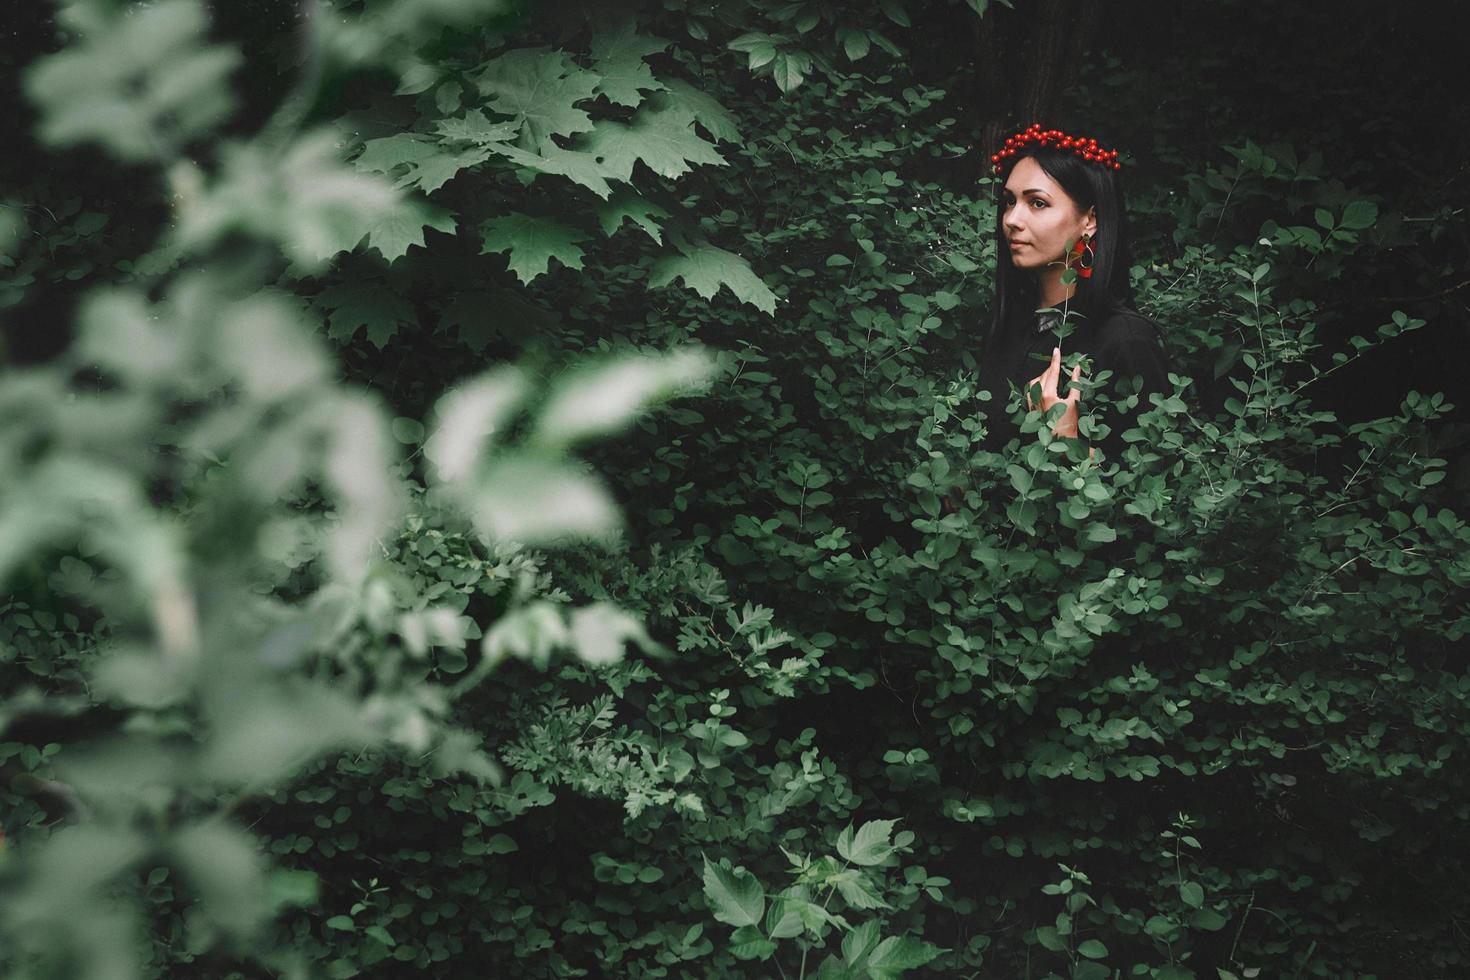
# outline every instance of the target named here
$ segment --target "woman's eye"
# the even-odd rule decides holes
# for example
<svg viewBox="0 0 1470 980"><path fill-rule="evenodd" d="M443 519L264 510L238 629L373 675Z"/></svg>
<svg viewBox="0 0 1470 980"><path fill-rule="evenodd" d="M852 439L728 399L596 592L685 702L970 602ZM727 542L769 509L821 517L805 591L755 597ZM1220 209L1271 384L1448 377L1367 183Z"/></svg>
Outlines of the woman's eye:
<svg viewBox="0 0 1470 980"><path fill-rule="evenodd" d="M1034 205L1043 208L1047 206L1045 202L1039 199L1034 199L1030 202Z"/></svg>

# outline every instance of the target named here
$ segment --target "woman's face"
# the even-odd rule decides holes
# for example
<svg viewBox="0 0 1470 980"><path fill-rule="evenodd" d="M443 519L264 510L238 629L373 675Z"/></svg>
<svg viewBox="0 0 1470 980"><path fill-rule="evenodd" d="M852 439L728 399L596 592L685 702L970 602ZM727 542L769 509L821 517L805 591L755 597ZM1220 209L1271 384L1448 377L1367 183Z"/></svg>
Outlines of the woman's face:
<svg viewBox="0 0 1470 980"><path fill-rule="evenodd" d="M1061 261L1069 245L1084 234L1091 235L1096 231L1095 209L1080 211L1074 201L1041 167L1034 158L1025 157L1015 164L1007 178L1004 190L1002 225L1011 261L1016 268L1035 271Z"/></svg>

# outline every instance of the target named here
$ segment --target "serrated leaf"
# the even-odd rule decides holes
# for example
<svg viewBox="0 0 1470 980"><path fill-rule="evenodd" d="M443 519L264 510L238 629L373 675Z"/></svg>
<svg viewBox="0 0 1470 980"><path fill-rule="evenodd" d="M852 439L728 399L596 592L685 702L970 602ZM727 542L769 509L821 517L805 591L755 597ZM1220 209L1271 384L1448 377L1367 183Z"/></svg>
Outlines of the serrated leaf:
<svg viewBox="0 0 1470 980"><path fill-rule="evenodd" d="M404 255L411 246L425 246L424 229L429 228L452 234L456 229L456 222L452 215L422 201L404 201L400 206L394 209L368 232L368 246L379 251L384 258L391 263Z"/></svg>
<svg viewBox="0 0 1470 980"><path fill-rule="evenodd" d="M650 100L627 124L609 121L599 122L580 148L596 156L613 176L626 182L631 180L635 164L641 161L656 173L667 178L676 178L690 171L693 165L702 164L724 165L726 161L713 146L693 130L694 115L682 105L673 101L655 98Z"/></svg>
<svg viewBox="0 0 1470 980"><path fill-rule="evenodd" d="M587 188L600 197L606 199L611 195L611 189L607 182L608 177L616 178L617 174L598 160L595 154L560 148L553 145L546 154L535 154L513 146L504 145L497 147L495 151L517 165L549 174L564 176Z"/></svg>
<svg viewBox="0 0 1470 980"><path fill-rule="evenodd" d="M867 963L868 974L876 980L885 980L901 976L903 972L923 966L930 962L944 950L910 936L895 936L882 940L870 953Z"/></svg>
<svg viewBox="0 0 1470 980"><path fill-rule="evenodd" d="M482 253L509 252L509 267L522 282L528 283L548 271L550 258L555 258L571 269L581 269L583 252L576 243L587 239L584 234L555 220L513 212L486 221L481 225Z"/></svg>
<svg viewBox="0 0 1470 980"><path fill-rule="evenodd" d="M482 110L475 109L459 117L440 120L435 126L435 131L445 140L470 143L482 146L487 146L512 142L517 137L521 129L521 120L492 122Z"/></svg>
<svg viewBox="0 0 1470 980"><path fill-rule="evenodd" d="M879 897L865 877L853 869L828 879L830 884L835 885L842 897L855 908L866 910L882 908L886 909L891 907Z"/></svg>
<svg viewBox="0 0 1470 980"><path fill-rule="evenodd" d="M600 76L577 67L565 53L542 48L525 48L508 52L490 61L475 75L474 80L481 93L490 97L490 108L521 123L521 144L529 148L544 152L553 146L552 137L587 132L593 128L592 118L575 104L593 97L600 81Z"/></svg>
<svg viewBox="0 0 1470 980"><path fill-rule="evenodd" d="M601 78L596 91L617 104L636 108L643 100L643 92L663 89L664 85L655 78L644 60L647 56L665 50L670 42L637 33L635 24L630 20L626 20L615 29L600 33L593 38L590 51L594 60L593 69Z"/></svg>
<svg viewBox="0 0 1470 980"><path fill-rule="evenodd" d="M714 864L706 857L704 861L703 883L705 896L717 920L737 927L758 925L764 912L765 900L763 888L751 873L742 868L728 869Z"/></svg>
<svg viewBox="0 0 1470 980"><path fill-rule="evenodd" d="M599 222L605 234L611 237L626 221L631 221L657 243L662 244L662 227L653 219L670 217L666 210L631 191L623 191L616 195L598 210Z"/></svg>
<svg viewBox="0 0 1470 980"><path fill-rule="evenodd" d="M881 938L878 920L869 920L862 925L849 932L844 938L841 945L843 958L851 969L861 969L866 958L878 944Z"/></svg>
<svg viewBox="0 0 1470 980"><path fill-rule="evenodd" d="M769 314L775 314L776 297L744 259L735 254L706 243L688 249L675 256L667 256L655 263L650 273L650 285L657 287L666 285L678 278L705 299L713 298L722 285L728 287L737 298Z"/></svg>
<svg viewBox="0 0 1470 980"><path fill-rule="evenodd" d="M753 926L745 926L735 930L730 939L729 950L732 955L741 960L763 960L768 958L776 951L776 944L762 935L759 929Z"/></svg>
<svg viewBox="0 0 1470 980"><path fill-rule="evenodd" d="M688 83L674 79L667 79L665 83L665 98L680 106L717 141L739 141L741 135L736 117L716 100Z"/></svg>
<svg viewBox="0 0 1470 980"><path fill-rule="evenodd" d="M455 150L448 149L424 134L400 133L393 136L369 140L353 163L359 171L382 173L393 177L395 186L402 188L417 187L425 193L436 191L462 170L487 160L490 152L481 146Z"/></svg>
<svg viewBox="0 0 1470 980"><path fill-rule="evenodd" d="M318 305L331 311L328 318L330 338L344 342L350 341L359 331L365 329L368 340L381 350L401 326L415 321L415 312L411 304L394 291L380 284L339 284L324 290L317 298Z"/></svg>
<svg viewBox="0 0 1470 980"><path fill-rule="evenodd" d="M897 820L876 820L865 823L855 833L850 826L838 837L837 849L840 856L853 863L864 866L876 865L887 859L893 851L890 836Z"/></svg>

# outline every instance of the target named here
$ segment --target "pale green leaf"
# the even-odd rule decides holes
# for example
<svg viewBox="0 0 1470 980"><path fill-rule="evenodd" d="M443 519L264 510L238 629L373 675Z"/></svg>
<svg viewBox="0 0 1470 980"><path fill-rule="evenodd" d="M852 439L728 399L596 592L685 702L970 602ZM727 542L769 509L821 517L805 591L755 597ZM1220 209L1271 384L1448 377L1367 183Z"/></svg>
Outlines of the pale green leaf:
<svg viewBox="0 0 1470 980"><path fill-rule="evenodd" d="M599 76L576 66L565 53L542 48L512 50L488 62L474 78L481 93L490 98L489 106L497 113L511 117L522 124L521 138L526 147L544 151L553 146L552 138L592 130L592 118L575 104L593 97L600 81Z"/></svg>
<svg viewBox="0 0 1470 980"><path fill-rule="evenodd" d="M1180 898L1185 904L1195 908L1200 908L1204 900L1204 889L1196 882L1189 881L1182 883L1179 887Z"/></svg>
<svg viewBox="0 0 1470 980"><path fill-rule="evenodd" d="M483 477L467 490L469 507L476 526L493 538L533 545L557 543L567 539L602 538L619 527L621 520L616 504L600 480L577 464L530 454L514 454L494 458L484 469Z"/></svg>
<svg viewBox="0 0 1470 980"><path fill-rule="evenodd" d="M492 122L480 109L468 111L465 115L439 121L435 126L435 131L446 140L488 146L512 142L518 135L521 128L521 120Z"/></svg>
<svg viewBox="0 0 1470 980"><path fill-rule="evenodd" d="M715 99L686 82L675 79L667 79L664 84L666 90L663 97L678 105L687 113L717 141L740 141L741 135L736 116L724 107Z"/></svg>
<svg viewBox="0 0 1470 980"><path fill-rule="evenodd" d="M402 257L410 247L421 247L425 245L424 228L432 228L441 232L453 234L456 229L456 222L452 215L423 201L409 200L391 211L368 232L368 245L376 250L391 263Z"/></svg>
<svg viewBox="0 0 1470 980"><path fill-rule="evenodd" d="M570 269L582 269L583 250L575 244L586 239L586 235L553 219L530 216L517 212L486 220L481 226L482 253L509 252L508 267L526 284L548 271L550 259L555 258Z"/></svg>
<svg viewBox="0 0 1470 980"><path fill-rule="evenodd" d="M560 379L538 417L532 439L549 446L558 446L619 431L631 424L638 414L651 404L692 389L708 377L713 362L699 350L684 350L661 356L631 355L617 357L607 362L576 368Z"/></svg>
<svg viewBox="0 0 1470 980"><path fill-rule="evenodd" d="M664 286L678 278L702 297L710 299L725 285L737 298L769 314L775 314L776 296L754 272L746 261L739 256L704 242L677 255L661 258L652 268L649 281L653 287Z"/></svg>
<svg viewBox="0 0 1470 980"><path fill-rule="evenodd" d="M218 819L196 822L176 832L169 844L169 849L212 922L237 937L247 937L270 913L267 892L266 866L259 842L238 827Z"/></svg>
<svg viewBox="0 0 1470 980"><path fill-rule="evenodd" d="M751 873L742 868L729 869L712 863L705 857L703 879L705 896L717 920L737 927L757 926L761 921L765 906L764 889Z"/></svg>
<svg viewBox="0 0 1470 980"><path fill-rule="evenodd" d="M618 180L630 181L636 163L640 161L656 173L667 178L676 178L688 172L697 164L722 165L726 162L713 145L698 135L693 128L694 114L681 104L668 99L652 98L633 118L629 124L607 121L599 122L589 136L583 139L581 148L597 157Z"/></svg>
<svg viewBox="0 0 1470 980"><path fill-rule="evenodd" d="M899 977L906 971L927 965L944 950L921 940L906 935L886 938L879 942L869 955L866 966L870 976L877 980Z"/></svg>
<svg viewBox="0 0 1470 980"><path fill-rule="evenodd" d="M441 481L452 483L466 480L472 475L483 456L506 426L515 410L529 393L530 387L523 374L512 367L499 367L443 395L435 407L436 425L425 445L425 455L433 463L435 476Z"/></svg>
<svg viewBox="0 0 1470 980"><path fill-rule="evenodd" d="M890 835L897 820L876 820L865 823L854 833L850 826L838 838L837 849L840 856L854 864L869 866L882 863L893 851Z"/></svg>
<svg viewBox="0 0 1470 980"><path fill-rule="evenodd" d="M506 145L495 148L497 152L518 166L536 170L543 173L564 176L587 188L600 197L606 199L612 193L606 179L618 176L612 169L606 166L592 153L564 149L553 145L543 154L532 153L513 146Z"/></svg>
<svg viewBox="0 0 1470 980"><path fill-rule="evenodd" d="M663 51L669 46L667 41L637 33L635 24L630 20L625 20L616 28L600 33L592 39L591 53L594 60L593 71L601 77L596 91L617 104L636 108L643 100L643 93L664 88L663 84L654 78L644 59L649 55Z"/></svg>

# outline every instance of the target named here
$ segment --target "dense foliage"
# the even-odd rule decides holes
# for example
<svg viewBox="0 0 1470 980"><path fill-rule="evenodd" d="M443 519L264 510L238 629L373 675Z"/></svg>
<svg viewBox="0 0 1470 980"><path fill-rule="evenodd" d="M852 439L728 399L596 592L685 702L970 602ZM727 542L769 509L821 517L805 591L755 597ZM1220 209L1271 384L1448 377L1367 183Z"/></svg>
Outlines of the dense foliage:
<svg viewBox="0 0 1470 980"><path fill-rule="evenodd" d="M1090 377L1083 434L1125 429L1122 453L1088 458L1003 393L977 390L996 212L972 131L1003 109L963 91L965 68L931 65L977 17L1027 16L982 2L568 4L516 11L489 0L335 4L295 25L290 89L263 82L258 32L245 65L192 0L120 5L91 0L62 7L67 44L23 73L47 147L96 146L165 189L139 204L92 199L37 175L15 202L4 309L86 282L71 344L1 381L0 569L8 575L3 641L4 958L14 976L510 976L1449 977L1470 957L1456 903L1465 860L1470 535L1457 500L1470 486L1453 403L1379 373L1365 413L1323 396L1454 310L1444 272L1466 245L1463 215L1393 186L1371 155L1339 170L1344 132L1290 133L1268 115L1239 122L1223 148L1180 120L1146 139L1148 77L1097 47L1109 83L1070 92L1067 111L1137 135L1133 193L1139 308L1163 325L1175 391L1150 401ZM257 80L232 117L236 72Z"/></svg>

